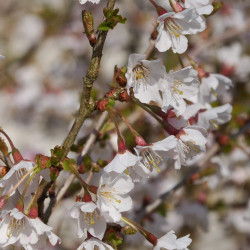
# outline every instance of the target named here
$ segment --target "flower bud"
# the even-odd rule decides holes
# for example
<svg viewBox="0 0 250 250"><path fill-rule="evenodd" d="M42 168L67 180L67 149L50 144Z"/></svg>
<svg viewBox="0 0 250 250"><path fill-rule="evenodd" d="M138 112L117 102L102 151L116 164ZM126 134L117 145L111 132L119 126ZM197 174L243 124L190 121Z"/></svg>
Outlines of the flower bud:
<svg viewBox="0 0 250 250"><path fill-rule="evenodd" d="M8 135L1 129L0 130L0 131L7 139L12 149L12 154L14 161L15 164L19 163L20 161L24 160L20 152L19 151L14 145L12 141Z"/></svg>
<svg viewBox="0 0 250 250"><path fill-rule="evenodd" d="M7 173L9 170L10 169L6 166L0 166L0 179L4 177Z"/></svg>
<svg viewBox="0 0 250 250"><path fill-rule="evenodd" d="M84 10L82 12L82 20L86 35L89 41L91 46L93 47L96 43L96 39L94 29L94 24L93 17L91 13L92 12L86 12L88 11Z"/></svg>
<svg viewBox="0 0 250 250"><path fill-rule="evenodd" d="M116 74L116 78L115 78L117 82L121 87L125 87L127 83L127 77L126 79L125 74L124 70L125 72L124 68L123 71L121 68L117 68L119 69L116 69L115 76Z"/></svg>
<svg viewBox="0 0 250 250"><path fill-rule="evenodd" d="M38 217L38 207L37 203L33 203L30 208L28 216L29 218L33 218L34 219Z"/></svg>
<svg viewBox="0 0 250 250"><path fill-rule="evenodd" d="M156 40L158 36L158 31L156 26L151 34L151 38L152 40Z"/></svg>
<svg viewBox="0 0 250 250"><path fill-rule="evenodd" d="M23 199L19 199L16 205L16 208L21 212L25 211L24 210L24 204Z"/></svg>
<svg viewBox="0 0 250 250"><path fill-rule="evenodd" d="M86 165L82 164L78 166L78 170L79 174L83 174L87 171L85 166Z"/></svg>
<svg viewBox="0 0 250 250"><path fill-rule="evenodd" d="M100 100L97 104L97 110L102 111L102 112L106 110L106 108L109 103L109 99L102 99L104 100Z"/></svg>
<svg viewBox="0 0 250 250"><path fill-rule="evenodd" d="M143 136L137 135L136 134L135 139L136 145L141 146L147 146L148 145L144 139L141 137Z"/></svg>
<svg viewBox="0 0 250 250"><path fill-rule="evenodd" d="M119 96L119 100L123 102L128 101L129 96L128 95L126 91L122 91Z"/></svg>

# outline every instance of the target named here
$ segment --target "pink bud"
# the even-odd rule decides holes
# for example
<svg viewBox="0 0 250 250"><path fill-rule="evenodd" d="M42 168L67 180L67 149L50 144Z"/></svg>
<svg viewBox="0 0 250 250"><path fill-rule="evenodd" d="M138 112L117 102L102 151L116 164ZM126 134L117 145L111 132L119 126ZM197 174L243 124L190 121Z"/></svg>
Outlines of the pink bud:
<svg viewBox="0 0 250 250"><path fill-rule="evenodd" d="M29 218L33 218L34 219L38 217L38 208L36 202L35 204L32 204L31 208L30 206L30 210L28 216Z"/></svg>
<svg viewBox="0 0 250 250"><path fill-rule="evenodd" d="M126 145L123 139L119 136L118 139L118 151L121 155L122 154L126 152Z"/></svg>
<svg viewBox="0 0 250 250"><path fill-rule="evenodd" d="M147 146L148 145L144 139L139 135L136 135L135 138L136 145L141 146Z"/></svg>
<svg viewBox="0 0 250 250"><path fill-rule="evenodd" d="M24 210L24 203L22 199L19 199L16 205L16 208L21 212L25 211Z"/></svg>

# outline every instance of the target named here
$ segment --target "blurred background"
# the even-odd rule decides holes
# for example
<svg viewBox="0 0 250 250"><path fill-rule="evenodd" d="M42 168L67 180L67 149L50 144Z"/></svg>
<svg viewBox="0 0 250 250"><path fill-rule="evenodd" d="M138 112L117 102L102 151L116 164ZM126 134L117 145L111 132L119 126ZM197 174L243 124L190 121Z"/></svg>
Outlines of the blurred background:
<svg viewBox="0 0 250 250"><path fill-rule="evenodd" d="M33 159L36 153L50 154L50 149L62 143L70 128L77 110L82 86L82 78L85 74L91 57L91 48L83 30L80 12L85 9L93 13L96 28L103 18L102 10L107 1L103 0L99 5L91 4L80 5L77 0L46 0L20 1L9 0L0 2L0 54L6 57L0 61L0 126L9 134L16 146L27 159ZM190 233L193 240L190 249L201 250L250 250L250 147L249 117L250 111L250 0L235 1L225 0L223 6L214 14L207 18L207 29L200 34L189 37L189 55L203 66L207 71L222 74L232 79L234 88L223 96L221 103L231 103L233 107L233 117L230 123L222 127L220 131L211 135L211 143L218 141L221 146L219 152L211 158L210 165L215 169L214 174L177 192L168 199L159 213L155 213L144 221L144 226L159 236L172 229L179 235ZM122 67L127 65L128 56L132 53L144 53L149 45L149 39L156 23L157 14L148 1L118 0L117 4L123 17L127 18L126 24L118 24L116 28L109 32L105 45L99 76L95 84L93 92L94 96L100 97L107 92L112 81L114 66ZM61 221L60 216L72 207L72 199L65 199L60 207L55 212L50 221L58 235L64 239L60 249L75 249L81 242L74 233L76 228L75 221L68 219ZM135 203L135 214L144 198L152 199L169 189L181 179L182 173L169 169L160 181L152 180L150 189L145 185L140 186L134 193ZM128 114L132 113L134 126L150 141L155 141L164 135L154 120L142 111L126 104L121 104L117 107ZM154 57L161 57L167 69L180 69L178 56L170 51L162 54L155 52ZM109 161L114 152L112 145L97 145L91 156L97 159L100 155ZM123 249L146 249L144 239L137 234L128 238ZM95 119L87 119L78 136L79 140L91 132ZM166 8L168 0L155 1ZM71 153L72 158L78 155Z"/></svg>

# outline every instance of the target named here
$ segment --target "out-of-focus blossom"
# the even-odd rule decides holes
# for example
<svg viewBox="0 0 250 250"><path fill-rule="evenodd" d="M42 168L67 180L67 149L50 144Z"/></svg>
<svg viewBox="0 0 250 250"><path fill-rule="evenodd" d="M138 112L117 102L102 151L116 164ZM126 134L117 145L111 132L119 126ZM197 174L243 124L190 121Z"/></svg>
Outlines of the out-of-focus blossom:
<svg viewBox="0 0 250 250"><path fill-rule="evenodd" d="M86 4L84 3L89 2L97 4L101 1L99 0L79 0L80 4Z"/></svg>
<svg viewBox="0 0 250 250"><path fill-rule="evenodd" d="M77 249L78 250L88 250L92 249L105 250L114 250L111 246L99 240L94 238L90 238L90 239L82 243Z"/></svg>
<svg viewBox="0 0 250 250"><path fill-rule="evenodd" d="M210 15L213 10L213 5L210 3L213 1L209 0L185 0L184 5L185 8L195 8L197 11L199 15Z"/></svg>
<svg viewBox="0 0 250 250"><path fill-rule="evenodd" d="M165 235L158 239L157 244L154 248L154 250L185 250L189 249L187 247L191 244L192 240L189 237L189 235L187 235L178 239L177 238L174 231L172 230Z"/></svg>
<svg viewBox="0 0 250 250"><path fill-rule="evenodd" d="M198 114L198 121L197 125L204 127L206 129L212 130L216 130L220 127L218 126L226 123L231 120L231 117L232 107L230 104L226 104L215 108L212 108Z"/></svg>

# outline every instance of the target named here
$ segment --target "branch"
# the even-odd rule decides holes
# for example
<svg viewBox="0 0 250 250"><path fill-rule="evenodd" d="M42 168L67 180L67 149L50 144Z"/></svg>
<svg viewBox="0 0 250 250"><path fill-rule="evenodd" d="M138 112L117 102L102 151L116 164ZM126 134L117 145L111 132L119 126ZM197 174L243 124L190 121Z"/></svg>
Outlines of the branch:
<svg viewBox="0 0 250 250"><path fill-rule="evenodd" d="M63 153L63 157L66 157L71 148L80 129L87 116L94 110L94 105L90 105L91 91L94 83L98 76L102 54L103 48L106 38L108 31L100 31L95 45L93 48L92 57L90 65L84 78L83 79L83 90L80 103L80 106L73 125L66 138L62 146L64 151ZM116 0L109 0L107 4L107 9L113 10Z"/></svg>

